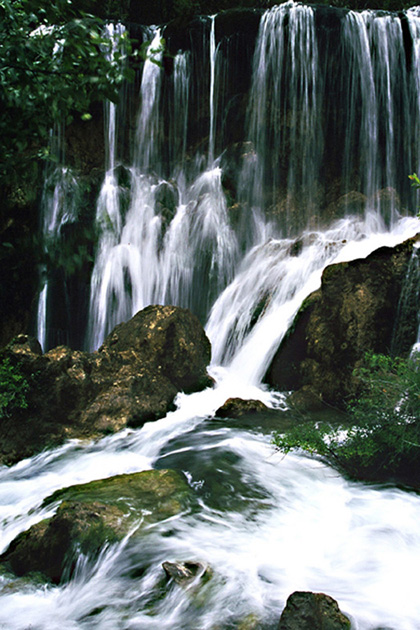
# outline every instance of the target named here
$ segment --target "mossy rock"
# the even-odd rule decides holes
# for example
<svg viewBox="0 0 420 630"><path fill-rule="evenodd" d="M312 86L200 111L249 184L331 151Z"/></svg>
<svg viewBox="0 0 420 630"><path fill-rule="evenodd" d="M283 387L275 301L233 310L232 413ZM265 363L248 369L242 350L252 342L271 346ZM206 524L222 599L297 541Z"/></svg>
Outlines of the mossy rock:
<svg viewBox="0 0 420 630"><path fill-rule="evenodd" d="M415 342L417 333L418 298L416 294L410 302L409 317L404 319L404 338L396 338L395 333L402 290L416 240L416 236L394 247L381 247L365 258L330 265L323 271L321 288L307 298L298 313L290 330L281 343L265 376L265 382L279 390L297 390L305 386L327 404L340 408L345 407L345 401L357 395L358 384L352 373L368 350L376 354L392 352L399 356L406 356Z"/></svg>
<svg viewBox="0 0 420 630"><path fill-rule="evenodd" d="M124 514L136 518L142 515L147 523L159 521L174 515L186 508L191 497L191 490L183 476L175 471L171 470L149 470L138 473L125 474L73 486L59 490L54 493L43 502L47 506L58 501L75 501L86 503L97 501L105 505L117 507Z"/></svg>
<svg viewBox="0 0 420 630"><path fill-rule="evenodd" d="M340 610L337 602L331 597L323 593L317 593L300 591L296 591L289 596L286 606L281 616L278 628L278 630L350 630L351 626L351 621Z"/></svg>
<svg viewBox="0 0 420 630"><path fill-rule="evenodd" d="M173 470L151 470L142 472L117 476L84 484L76 485L56 492L45 500L45 506L61 501L56 513L53 517L40 522L18 535L0 559L10 569L18 576L41 572L54 583L63 582L73 574L79 553L94 558L105 545L117 542L137 526L136 534L141 536L143 526L164 520L179 513L190 505L192 492L183 476Z"/></svg>

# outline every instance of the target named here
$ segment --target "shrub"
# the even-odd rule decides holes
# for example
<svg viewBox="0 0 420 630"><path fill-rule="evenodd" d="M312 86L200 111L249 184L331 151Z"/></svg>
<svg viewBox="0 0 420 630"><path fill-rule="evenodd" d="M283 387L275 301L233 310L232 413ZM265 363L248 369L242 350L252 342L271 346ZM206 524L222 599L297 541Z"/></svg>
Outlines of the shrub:
<svg viewBox="0 0 420 630"><path fill-rule="evenodd" d="M407 359L393 358L388 356L371 354L366 355L365 364L354 372L360 383L360 394L348 406L347 414L348 424L334 427L326 423L312 423L296 426L287 434L273 436L273 443L284 453L297 448L319 456L354 478L385 481L394 480L413 483L420 479L420 353Z"/></svg>
<svg viewBox="0 0 420 630"><path fill-rule="evenodd" d="M4 358L0 363L0 419L10 416L14 410L18 409L27 408L28 404L26 398L26 394L29 387L29 384L25 376L21 374L20 370L10 362L10 358Z"/></svg>

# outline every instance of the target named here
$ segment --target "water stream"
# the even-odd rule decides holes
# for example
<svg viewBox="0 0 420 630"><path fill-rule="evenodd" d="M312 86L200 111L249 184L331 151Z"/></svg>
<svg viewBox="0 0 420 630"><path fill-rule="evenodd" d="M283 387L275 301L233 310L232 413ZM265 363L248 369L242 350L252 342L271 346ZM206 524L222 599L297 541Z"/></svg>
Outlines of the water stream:
<svg viewBox="0 0 420 630"><path fill-rule="evenodd" d="M94 351L113 326L151 303L168 303L190 308L201 318L212 344L214 387L197 394L177 396L177 409L161 420L90 443L74 441L8 468L0 468L1 551L21 532L52 513L40 505L55 489L117 474L156 468L173 468L185 473L200 507L150 527L141 543L130 538L105 550L94 564L81 557L77 572L66 586L39 585L0 574L0 627L9 630L230 630L253 613L260 621L260 630L274 630L287 597L295 590L323 591L336 598L356 630L419 630L420 606L416 580L420 558L420 498L413 492L349 482L332 469L299 453L283 457L272 448L270 435L278 420L263 417L253 426L214 418L215 411L228 397L257 398L282 412L283 394L268 390L260 383L274 353L304 299L319 286L325 265L365 256L382 245L396 245L420 230L406 175L419 168L420 20L418 9L408 10L406 19L413 42L411 64L406 64L400 18L394 15L348 12L340 19L336 66L330 63L314 9L290 2L266 12L260 21L243 118L244 140L233 147L241 154L229 171L231 147L223 146L230 129L226 121L230 43L218 41L217 16L202 22L204 56L187 49L176 54L170 78L151 58L145 62L138 94L139 105L130 164L122 164L117 149L116 112L111 106L108 113L107 162L94 218L99 237L91 279L85 347ZM162 561L191 560L209 563L214 577L195 595L175 585L161 593ZM66 196L60 206L47 202L46 229L54 235L71 216ZM207 140L191 150L190 122L199 115L197 103L207 103ZM41 298L39 332L46 339L46 298ZM156 28L150 36L152 49L158 48L162 32ZM229 186L241 211L229 200ZM327 153L335 165L326 170ZM333 188L340 196L333 200L328 196Z"/></svg>
<svg viewBox="0 0 420 630"><path fill-rule="evenodd" d="M0 471L2 548L28 526L49 514L40 508L41 500L57 488L106 476L156 467L183 470L200 504L199 510L188 512L151 527L140 543L126 540L105 550L96 563L80 562L79 570L67 586L37 586L2 576L0 580L0 624L11 630L27 628L104 629L196 629L233 628L250 613L260 618L263 629L275 628L287 596L295 590L325 591L337 599L356 629L391 628L395 630L416 630L420 612L415 579L420 558L420 499L415 493L348 482L332 469L301 455L280 456L269 443L272 421L256 423L250 430L236 421L224 423L210 418L228 394L262 398L268 404L279 405L279 399L261 389L244 385L237 374L213 369L219 386L198 394L179 397L179 409L163 419L135 431L126 431L92 444L73 442ZM215 575L197 597L177 586L168 588L163 597L153 602L163 577L162 561L194 560L209 563Z"/></svg>

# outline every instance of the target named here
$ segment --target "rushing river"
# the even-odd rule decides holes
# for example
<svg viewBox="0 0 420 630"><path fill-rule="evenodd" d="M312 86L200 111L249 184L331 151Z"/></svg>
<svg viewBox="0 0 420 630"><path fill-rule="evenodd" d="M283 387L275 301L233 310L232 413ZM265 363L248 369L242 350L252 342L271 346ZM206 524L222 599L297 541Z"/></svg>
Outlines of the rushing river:
<svg viewBox="0 0 420 630"><path fill-rule="evenodd" d="M280 455L271 444L271 431L280 428L284 397L261 386L255 375L260 373L271 347L258 342L258 353L250 334L235 351L227 367L211 366L216 387L188 396L178 395L178 409L163 419L92 443L74 441L0 471L1 539L3 551L18 533L53 513L40 507L44 498L58 488L118 474L157 468L171 468L184 472L200 507L149 527L141 542L127 539L104 550L96 562L81 558L75 575L67 585L52 586L1 576L0 627L9 630L137 629L208 630L239 628L239 623L253 613L265 629L275 629L288 595L297 590L323 591L335 597L357 630L418 630L420 609L416 578L420 561L420 497L415 493L391 487L378 487L346 481L334 470L316 460L300 454ZM197 561L209 564L213 572L213 578L196 592L174 585L161 593L164 561ZM334 260L367 253L379 245L396 243L413 233L418 226L416 219L405 219L391 232L378 233L343 244ZM276 416L260 416L252 423L214 418L215 411L230 396L259 399L279 411ZM294 310L295 291L277 309L277 315ZM217 347L217 334L224 335L224 328L213 327L210 337ZM303 294L313 288L314 279L308 274L307 287L299 287ZM267 313L265 325L271 329L273 314ZM304 252L300 263L308 268Z"/></svg>
<svg viewBox="0 0 420 630"><path fill-rule="evenodd" d="M262 420L250 429L242 427L239 421L218 421L211 416L227 394L223 371L213 371L220 384L213 390L179 398L179 410L136 431L127 431L92 444L73 442L0 471L2 549L20 531L49 514L39 508L41 501L57 488L121 473L140 471L152 467L177 469L185 473L200 503L199 512L185 513L151 527L141 543L131 544L129 539L104 551L96 563L82 562L70 583L62 586L36 585L2 576L0 596L0 627L10 630L156 629L181 630L230 628L252 613L262 620L262 628L275 629L287 596L296 590L323 591L336 598L357 629L388 628L395 630L418 630L420 610L416 579L420 557L420 499L416 494L393 488L382 488L346 481L335 471L313 459L298 454L280 455L269 442L273 421ZM163 578L162 561L198 561L210 564L214 576L197 596L176 585L169 588L161 600L150 605ZM278 405L279 399L253 387L241 392ZM146 567L144 574L137 578L139 567Z"/></svg>

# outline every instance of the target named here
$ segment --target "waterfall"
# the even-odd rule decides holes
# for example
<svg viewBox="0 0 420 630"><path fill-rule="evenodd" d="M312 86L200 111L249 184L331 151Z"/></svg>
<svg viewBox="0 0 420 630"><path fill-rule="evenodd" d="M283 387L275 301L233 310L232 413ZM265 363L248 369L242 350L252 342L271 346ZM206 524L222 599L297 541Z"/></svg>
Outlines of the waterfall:
<svg viewBox="0 0 420 630"><path fill-rule="evenodd" d="M214 387L190 395L178 394L175 410L162 419L90 442L74 440L8 467L0 467L0 552L21 532L51 516L57 506L43 503L55 490L101 478L151 469L173 468L185 475L193 496L193 508L144 529L140 538L130 536L103 549L95 561L81 556L71 581L57 585L0 573L0 627L22 630L30 624L40 630L207 630L250 627L275 628L288 596L295 590L322 591L336 598L355 629L419 630L420 606L415 577L420 563L419 494L394 487L350 482L330 467L299 452L280 457L271 444L271 433L284 425L284 393L269 390L260 383L272 357L305 298L319 287L325 266L364 257L381 246L394 246L420 231L415 197L407 176L420 168L420 9L409 9L403 17L388 13L343 11L319 5L309 7L290 1L263 13L245 12L231 23L227 14L195 19L182 36L158 26L141 30L151 45L129 102L105 105L105 169L92 214L97 239L89 279L89 313L80 315L64 269L70 234L87 211L80 178L67 166L60 134L54 135L59 166L47 174L42 201L42 228L46 243L37 330L44 348L76 337L69 333L77 327L88 349L95 350L114 326L153 302L188 307L202 320L211 341ZM208 583L186 589L165 580L162 565L166 561L204 562L213 571ZM217 419L216 411L230 396L262 400L271 411L244 419ZM419 257L416 246L403 293L394 341L398 346L405 316L417 306ZM130 111L130 146L121 151L123 136L128 134L121 110ZM167 58L161 50L162 38L168 39ZM111 40L121 27L109 27Z"/></svg>
<svg viewBox="0 0 420 630"><path fill-rule="evenodd" d="M209 158L209 168L203 171L201 155L196 157L196 166L187 170L183 162L186 151L191 62L187 53L181 53L175 56L171 90L171 106L165 122L162 108L163 70L158 58L148 56L144 65L140 89L140 102L135 140L133 163L129 168L128 206L123 214L119 200L122 192L116 181L114 170L107 172L97 205L96 221L100 234L91 284L91 301L87 347L96 349L107 333L119 322L127 319L150 303L172 303L191 308L204 319L212 302L231 278L236 252L236 237L229 223L226 200L223 193L220 167ZM169 126L169 138L174 141L168 152L164 146L164 122ZM149 51L158 50L161 33L157 28L149 47ZM214 52L212 56L212 77L209 101L211 110L214 99ZM163 158L169 152L169 177L165 175L168 167ZM210 144L209 155L214 152L214 139Z"/></svg>
<svg viewBox="0 0 420 630"><path fill-rule="evenodd" d="M60 276L65 275L64 259L59 255L65 244L65 229L77 220L79 211L78 202L78 184L77 180L68 168L62 164L62 159L58 157L63 149L61 133L57 130L51 133L51 147L59 162L58 166L50 168L48 174L45 179L41 204L41 229L43 237L42 245L45 262L42 263L40 271L41 280L37 311L37 336L42 348L46 350L53 345L61 343L68 343L65 331L68 324L65 320L58 323L49 322L48 314L50 301L54 302L51 293L57 284L61 285L65 280Z"/></svg>
<svg viewBox="0 0 420 630"><path fill-rule="evenodd" d="M302 274L316 272L334 259L325 256L324 233L335 232L337 220L352 226L360 220L357 238L397 229L401 217L413 210L415 194L406 181L409 173L420 168L420 97L419 16L415 7L402 16L369 11L336 11L323 7L310 7L289 1L262 14L254 42L248 33L229 33L221 15L197 21L191 32L191 44L178 49L167 72L161 44L165 32L159 27L142 29L150 43L136 96L126 109L138 108L130 155L118 153L123 133L119 112L125 103L105 105L105 174L96 205L94 228L97 238L91 275L87 322L79 321L86 348L95 349L116 324L153 302L171 303L194 310L212 336L217 361L229 362L259 318L277 304L275 283L283 276L273 258L274 249L290 268L302 262ZM44 341L47 317L55 309L46 283L41 284L38 334ZM305 245L300 255L289 258L291 241L303 244L313 237L310 272L303 261L309 250ZM271 279L263 272L265 250L273 272ZM120 35L122 26L109 26L110 39ZM256 290L239 299L246 284ZM294 295L297 291L290 287L284 295ZM221 332L213 339L215 327ZM83 208L74 209L79 217Z"/></svg>
<svg viewBox="0 0 420 630"><path fill-rule="evenodd" d="M287 3L274 8L263 16L254 58L253 77L249 107L249 136L253 149L250 159L246 162L241 185L244 197L252 207L266 211L274 204L281 202L278 210L286 233L297 225L305 227L314 211L314 200L318 170L323 149L323 144L319 118L318 87L319 75L318 56L313 9L302 5ZM284 197L282 201L275 199L279 192ZM300 203L299 219L295 216Z"/></svg>

